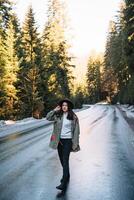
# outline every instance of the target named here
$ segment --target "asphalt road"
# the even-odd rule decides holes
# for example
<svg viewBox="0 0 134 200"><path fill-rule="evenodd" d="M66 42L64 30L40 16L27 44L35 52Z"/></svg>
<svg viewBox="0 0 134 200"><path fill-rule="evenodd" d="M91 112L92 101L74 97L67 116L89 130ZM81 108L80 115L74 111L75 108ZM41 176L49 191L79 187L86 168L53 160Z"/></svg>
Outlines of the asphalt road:
<svg viewBox="0 0 134 200"><path fill-rule="evenodd" d="M117 107L108 105L96 105L91 108L77 113L80 120L80 128L81 132L80 137L80 141L81 151L75 153L71 151L70 158L70 181L66 193L61 195L60 199L71 200L134 200L134 140L134 132L125 119L124 119L123 114ZM48 147L49 139L53 126L52 124L45 127L42 127L33 131L20 135L11 136L7 139L0 142L0 200L54 200L58 199L59 192L56 188L62 175L62 170L58 156L57 151L53 150Z"/></svg>

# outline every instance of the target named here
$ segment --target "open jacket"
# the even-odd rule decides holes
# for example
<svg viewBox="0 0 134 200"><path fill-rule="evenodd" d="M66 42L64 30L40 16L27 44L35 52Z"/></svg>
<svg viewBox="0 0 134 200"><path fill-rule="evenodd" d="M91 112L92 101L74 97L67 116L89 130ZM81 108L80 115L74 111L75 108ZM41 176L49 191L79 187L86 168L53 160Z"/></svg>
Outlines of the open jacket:
<svg viewBox="0 0 134 200"><path fill-rule="evenodd" d="M57 149L58 144L60 139L60 135L63 121L63 116L62 114L61 118L57 115L57 111L53 110L51 110L51 111L47 113L46 118L46 119L50 121L54 121L54 123L52 135L54 135L56 141L55 142L54 144L51 140L50 138L50 141L49 146L54 149ZM72 134L72 150L70 151L76 152L80 150L79 141L80 130L79 121L78 117L75 115L74 114L74 118L75 119L71 120L72 125L71 126L72 132L71 130Z"/></svg>

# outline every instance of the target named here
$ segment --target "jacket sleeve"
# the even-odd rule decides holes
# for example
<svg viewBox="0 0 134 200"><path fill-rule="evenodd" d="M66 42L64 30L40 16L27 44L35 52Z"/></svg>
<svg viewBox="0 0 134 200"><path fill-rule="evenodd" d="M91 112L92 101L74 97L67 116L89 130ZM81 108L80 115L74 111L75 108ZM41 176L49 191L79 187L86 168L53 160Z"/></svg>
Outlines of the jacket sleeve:
<svg viewBox="0 0 134 200"><path fill-rule="evenodd" d="M80 130L79 119L77 117L75 129L74 131L76 132L77 138L77 144L79 144L79 140Z"/></svg>
<svg viewBox="0 0 134 200"><path fill-rule="evenodd" d="M74 136L73 140L74 138L73 149L74 149L79 145L79 141L80 131L79 119L77 117L75 124L74 132Z"/></svg>
<svg viewBox="0 0 134 200"><path fill-rule="evenodd" d="M48 121L54 121L55 120L55 116L56 112L55 110L51 110L51 111L47 113L46 118Z"/></svg>

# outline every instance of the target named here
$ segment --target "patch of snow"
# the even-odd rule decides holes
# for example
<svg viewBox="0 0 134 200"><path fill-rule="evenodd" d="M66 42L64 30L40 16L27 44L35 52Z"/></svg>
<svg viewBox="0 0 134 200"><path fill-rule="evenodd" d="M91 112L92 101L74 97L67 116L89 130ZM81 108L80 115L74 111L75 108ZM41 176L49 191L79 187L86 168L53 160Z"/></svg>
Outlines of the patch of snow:
<svg viewBox="0 0 134 200"><path fill-rule="evenodd" d="M5 123L7 125L15 124L16 122L12 120L6 120Z"/></svg>
<svg viewBox="0 0 134 200"><path fill-rule="evenodd" d="M95 104L101 104L104 105L102 104L106 105L104 104L108 105L110 104L106 101L102 101Z"/></svg>

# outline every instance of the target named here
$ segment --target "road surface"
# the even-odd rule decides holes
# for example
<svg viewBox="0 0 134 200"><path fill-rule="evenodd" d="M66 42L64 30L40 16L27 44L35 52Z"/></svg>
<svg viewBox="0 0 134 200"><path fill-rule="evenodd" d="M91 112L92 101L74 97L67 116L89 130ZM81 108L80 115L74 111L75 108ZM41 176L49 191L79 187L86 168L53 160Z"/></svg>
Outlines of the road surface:
<svg viewBox="0 0 134 200"><path fill-rule="evenodd" d="M95 105L90 108L77 113L80 121L80 141L81 151L75 153L71 151L70 158L70 181L66 193L60 197L60 199L71 200L134 200L134 131L130 125L124 117L123 113L117 106L107 105ZM53 124L49 124L34 131L33 130L21 135L15 135L11 136L5 140L0 141L0 200L54 200L59 199L59 192L56 188L62 175L62 170L58 156L57 151L49 148L48 145L51 132L52 132Z"/></svg>

